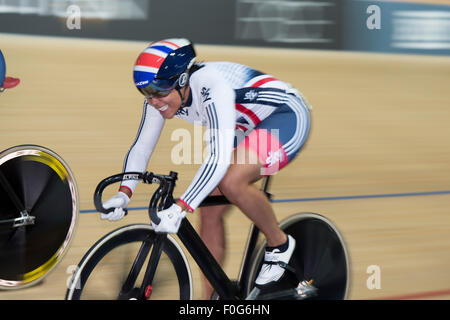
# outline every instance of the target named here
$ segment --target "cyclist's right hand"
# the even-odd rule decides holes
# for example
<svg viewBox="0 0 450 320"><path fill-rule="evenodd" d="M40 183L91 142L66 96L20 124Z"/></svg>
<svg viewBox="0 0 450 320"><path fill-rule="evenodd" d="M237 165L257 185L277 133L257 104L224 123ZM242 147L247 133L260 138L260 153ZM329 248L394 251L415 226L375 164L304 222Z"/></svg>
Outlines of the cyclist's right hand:
<svg viewBox="0 0 450 320"><path fill-rule="evenodd" d="M102 204L105 209L116 208L111 212L107 214L103 213L101 213L101 219L107 219L110 221L116 221L122 219L125 214L125 210L124 210L127 206L130 200L130 198L123 192L119 191L117 194Z"/></svg>

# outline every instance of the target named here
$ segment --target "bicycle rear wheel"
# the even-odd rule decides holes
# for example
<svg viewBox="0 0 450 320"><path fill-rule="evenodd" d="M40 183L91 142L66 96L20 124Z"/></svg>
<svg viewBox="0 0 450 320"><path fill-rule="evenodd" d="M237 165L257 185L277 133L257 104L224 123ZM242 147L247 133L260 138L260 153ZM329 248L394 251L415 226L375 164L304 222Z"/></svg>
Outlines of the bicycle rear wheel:
<svg viewBox="0 0 450 320"><path fill-rule="evenodd" d="M74 177L67 164L55 153L44 147L32 145L23 145L8 149L0 153L0 279L0 289L18 289L35 284L43 279L62 259L68 249L74 233L79 214L77 189Z"/></svg>
<svg viewBox="0 0 450 320"><path fill-rule="evenodd" d="M66 300L89 300L130 299L139 298L138 292L149 260L150 252L142 253L147 247L148 251L154 243L156 236L151 226L143 224L126 226L113 231L102 238L88 251L79 264L77 269L73 276L66 294ZM169 234L163 243L161 256L158 263L155 276L152 283L151 300L159 299L170 300L180 299L184 300L193 298L191 271L186 256L176 241ZM131 274L130 270L137 265L137 260L141 260L142 264L134 269L136 279L130 284L130 288L123 293L122 287Z"/></svg>
<svg viewBox="0 0 450 320"><path fill-rule="evenodd" d="M299 213L281 222L280 226L283 231L296 239L296 248L289 263L296 271L296 276L299 281L312 281L313 286L317 289L317 296L310 298L320 300L337 300L346 299L348 291L349 281L349 261L346 247L342 237L337 229L330 220L320 215L313 213ZM256 278L263 262L264 250L266 243L265 240L256 254L254 263L251 267L247 295L253 287Z"/></svg>

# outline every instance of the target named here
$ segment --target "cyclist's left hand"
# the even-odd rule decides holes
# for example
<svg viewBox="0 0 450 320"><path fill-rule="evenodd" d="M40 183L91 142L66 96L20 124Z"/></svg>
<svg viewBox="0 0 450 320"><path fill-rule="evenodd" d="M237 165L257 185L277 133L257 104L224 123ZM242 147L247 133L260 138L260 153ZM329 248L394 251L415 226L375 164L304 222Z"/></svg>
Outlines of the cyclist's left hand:
<svg viewBox="0 0 450 320"><path fill-rule="evenodd" d="M157 214L161 221L157 226L152 220L152 225L155 231L161 233L177 233L179 228L181 224L182 219L185 217L186 213L181 207L174 203L172 206L167 209L159 211Z"/></svg>

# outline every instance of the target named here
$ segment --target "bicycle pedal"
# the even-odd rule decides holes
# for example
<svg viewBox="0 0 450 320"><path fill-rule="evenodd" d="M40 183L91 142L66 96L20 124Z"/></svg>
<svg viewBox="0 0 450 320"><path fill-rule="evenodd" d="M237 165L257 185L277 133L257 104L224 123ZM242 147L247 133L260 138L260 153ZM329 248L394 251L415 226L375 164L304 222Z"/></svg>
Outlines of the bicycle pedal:
<svg viewBox="0 0 450 320"><path fill-rule="evenodd" d="M311 281L302 281L300 282L295 290L297 295L299 299L305 299L314 297L318 295L317 291L319 290L316 287L312 285L313 281L314 280L309 280Z"/></svg>

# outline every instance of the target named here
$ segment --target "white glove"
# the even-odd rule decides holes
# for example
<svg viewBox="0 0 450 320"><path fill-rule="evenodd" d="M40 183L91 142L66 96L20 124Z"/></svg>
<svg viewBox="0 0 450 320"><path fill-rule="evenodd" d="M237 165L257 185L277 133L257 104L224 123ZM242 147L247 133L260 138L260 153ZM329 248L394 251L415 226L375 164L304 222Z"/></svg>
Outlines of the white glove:
<svg viewBox="0 0 450 320"><path fill-rule="evenodd" d="M186 212L181 210L183 209L174 203L172 206L167 209L157 212L157 216L161 219L160 223L157 225L152 222L152 225L155 231L161 233L177 233L179 228L181 224L182 219L186 216Z"/></svg>
<svg viewBox="0 0 450 320"><path fill-rule="evenodd" d="M119 191L116 195L105 202L104 201L103 206L105 209L114 208L116 209L108 214L101 213L101 219L107 219L110 221L116 221L122 219L125 214L125 212L123 209L127 207L128 203L130 202L130 198L123 192Z"/></svg>

